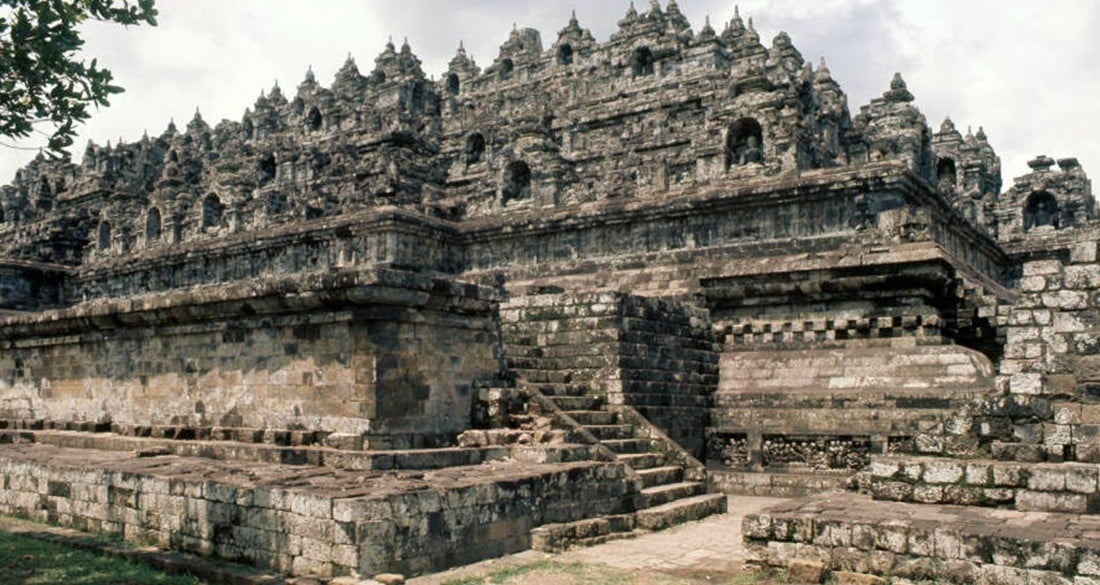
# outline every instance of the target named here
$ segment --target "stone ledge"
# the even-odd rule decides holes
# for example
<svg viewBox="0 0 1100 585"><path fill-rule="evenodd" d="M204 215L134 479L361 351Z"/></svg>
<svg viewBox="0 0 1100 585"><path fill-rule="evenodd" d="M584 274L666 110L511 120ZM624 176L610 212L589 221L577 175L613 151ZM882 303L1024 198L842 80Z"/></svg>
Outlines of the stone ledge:
<svg viewBox="0 0 1100 585"><path fill-rule="evenodd" d="M1027 511L1040 511L1088 514L1100 511L1100 467L1094 464L1074 463L1031 463L902 456L875 457L870 466L872 492L876 500L1012 508Z"/></svg>
<svg viewBox="0 0 1100 585"><path fill-rule="evenodd" d="M822 563L828 571L860 573L911 580L934 579L938 582L965 584L976 583L1100 583L1100 518L1081 515L1001 510L996 512L957 506L923 505L875 501L864 495L837 493L792 501L744 518L747 561L775 566L787 566L796 560Z"/></svg>

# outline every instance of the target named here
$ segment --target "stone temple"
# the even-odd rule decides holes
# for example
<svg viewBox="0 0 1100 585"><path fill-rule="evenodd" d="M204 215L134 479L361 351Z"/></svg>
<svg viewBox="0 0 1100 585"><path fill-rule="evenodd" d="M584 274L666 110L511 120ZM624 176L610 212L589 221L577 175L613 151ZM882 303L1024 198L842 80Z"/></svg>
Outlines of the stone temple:
<svg viewBox="0 0 1100 585"><path fill-rule="evenodd" d="M749 20L694 30L673 1L627 12L608 41L599 42L573 18L549 40L533 29L515 29L484 69L460 48L438 82L426 76L410 47L387 45L367 72L350 59L326 88L310 72L293 92L274 86L237 120L210 125L200 117L135 142L88 146L80 163L38 159L0 193L0 511L250 563L291 574L421 573L531 547L549 550L636 534L724 510L726 493L802 496L782 508L746 519L746 539L755 562L895 578L895 583L935 578L958 583L1100 583L1100 225L1089 179L1075 159L1038 156L1010 187L984 131L962 133L948 120L931 129L899 74L879 97L853 111L825 64L808 64L784 32L765 45Z"/></svg>

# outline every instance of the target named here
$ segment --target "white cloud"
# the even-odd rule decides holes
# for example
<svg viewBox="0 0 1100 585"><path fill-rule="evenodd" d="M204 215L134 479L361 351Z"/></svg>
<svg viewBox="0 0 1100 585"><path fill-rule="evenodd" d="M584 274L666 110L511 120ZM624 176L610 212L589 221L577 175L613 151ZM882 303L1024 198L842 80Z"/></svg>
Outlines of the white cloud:
<svg viewBox="0 0 1100 585"><path fill-rule="evenodd" d="M1100 4L1089 0L1059 0L1045 4L983 0L743 0L741 16L753 16L766 45L779 30L786 30L808 61L825 56L834 75L848 93L853 111L886 89L894 72L901 71L934 129L949 114L960 128L982 125L1004 161L1005 183L1026 171L1025 162L1037 153L1079 157L1086 169L1100 173L1100 117L1090 111L1100 97L1100 44L1095 33L1100 25ZM91 24L87 28L87 54L99 57L127 90L83 127L75 154L82 152L84 139L136 141L144 131L160 134L170 118L185 124L198 106L207 120L239 119L258 94L277 81L291 93L311 64L320 82L327 84L350 51L363 71L369 71L389 35L399 44L406 35L430 74L440 75L461 39L482 68L492 62L513 24L538 28L549 47L575 7L582 25L605 41L626 9L627 2L473 0L455 3L432 0L405 0L400 3L358 0L160 0L160 26L129 28ZM707 13L718 31L734 12L729 0L679 0L680 6L698 30ZM0 149L0 182L7 182L32 155Z"/></svg>

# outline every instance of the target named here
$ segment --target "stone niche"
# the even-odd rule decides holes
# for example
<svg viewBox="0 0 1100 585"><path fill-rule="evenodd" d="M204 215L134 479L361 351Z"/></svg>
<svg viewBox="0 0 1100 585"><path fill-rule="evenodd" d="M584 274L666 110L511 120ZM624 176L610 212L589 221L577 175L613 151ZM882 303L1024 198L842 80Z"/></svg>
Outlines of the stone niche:
<svg viewBox="0 0 1100 585"><path fill-rule="evenodd" d="M197 428L221 427L306 430L362 437L370 448L431 446L446 443L470 426L471 386L500 375L498 338L493 317L496 295L492 290L388 269L236 283L228 286L152 295L124 301L96 301L71 308L8 317L0 322L0 372L0 418L65 422L93 422L127 426L164 425Z"/></svg>

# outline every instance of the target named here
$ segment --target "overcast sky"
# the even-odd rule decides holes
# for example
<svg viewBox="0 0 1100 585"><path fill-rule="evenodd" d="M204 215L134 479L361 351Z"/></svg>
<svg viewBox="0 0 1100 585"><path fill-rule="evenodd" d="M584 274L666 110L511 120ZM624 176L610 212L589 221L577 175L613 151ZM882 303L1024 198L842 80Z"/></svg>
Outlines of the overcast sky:
<svg viewBox="0 0 1100 585"><path fill-rule="evenodd" d="M1039 153L1057 158L1077 156L1088 172L1100 177L1100 2L1093 0L1010 1L1006 0L745 0L739 3L742 17L752 16L766 46L779 31L787 31L804 57L816 64L822 56L848 95L852 113L886 89L895 70L901 72L934 130L948 114L962 132L982 125L1002 160L1006 190L1014 177L1027 173L1026 162ZM258 95L276 81L291 95L311 65L319 82L328 85L349 52L366 74L390 35L399 44L406 36L430 76L439 77L461 39L481 68L490 64L514 24L540 29L545 47L551 44L574 8L581 23L602 42L608 38L630 2L623 0L462 0L158 0L159 26L125 28L88 23L85 53L110 68L126 91L84 125L73 151L79 157L88 138L100 143L138 140L144 131L159 135L173 117L182 128L197 108L211 125L224 118L239 120ZM723 0L680 0L680 6L697 32L708 14L719 33L734 12L734 3ZM7 183L34 154L0 147L0 183ZM649 0L638 0L638 10L645 10Z"/></svg>

